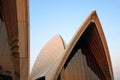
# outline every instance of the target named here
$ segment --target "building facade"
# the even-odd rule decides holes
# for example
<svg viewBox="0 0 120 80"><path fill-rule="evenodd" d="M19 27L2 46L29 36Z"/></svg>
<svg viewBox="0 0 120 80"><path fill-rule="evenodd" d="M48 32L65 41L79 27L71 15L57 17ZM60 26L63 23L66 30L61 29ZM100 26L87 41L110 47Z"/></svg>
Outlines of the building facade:
<svg viewBox="0 0 120 80"><path fill-rule="evenodd" d="M107 45L103 31L99 20L97 15L95 11L90 14L90 15L84 23L80 28L69 44L66 46L64 43L63 39L59 37L58 35L56 40L56 37L49 41L41 51L36 60L31 73L31 80L114 80L113 72L111 62L109 53ZM57 41L59 42L56 42Z"/></svg>
<svg viewBox="0 0 120 80"><path fill-rule="evenodd" d="M29 80L29 4L28 0L0 0L0 80Z"/></svg>

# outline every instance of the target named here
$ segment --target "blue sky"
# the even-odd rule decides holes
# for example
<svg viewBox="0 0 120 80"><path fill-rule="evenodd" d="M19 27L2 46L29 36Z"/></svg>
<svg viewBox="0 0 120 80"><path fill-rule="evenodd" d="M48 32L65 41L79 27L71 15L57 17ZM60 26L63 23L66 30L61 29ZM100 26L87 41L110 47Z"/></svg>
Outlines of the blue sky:
<svg viewBox="0 0 120 80"><path fill-rule="evenodd" d="M120 57L120 36L119 38L120 32L120 1L118 0L96 0L94 1L88 0L49 0L30 0L30 41L30 66L32 67L33 64L37 56L41 49L51 38L57 34L60 34L66 43L68 44L71 39L82 24L92 11L96 10L99 18L102 25L107 42L111 58L114 72L115 80L120 80Z"/></svg>

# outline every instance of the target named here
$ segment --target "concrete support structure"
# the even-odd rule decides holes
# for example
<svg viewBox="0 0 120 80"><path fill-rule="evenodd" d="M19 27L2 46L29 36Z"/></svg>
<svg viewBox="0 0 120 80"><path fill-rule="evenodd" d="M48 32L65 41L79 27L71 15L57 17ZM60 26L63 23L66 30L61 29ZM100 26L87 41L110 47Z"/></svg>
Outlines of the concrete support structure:
<svg viewBox="0 0 120 80"><path fill-rule="evenodd" d="M12 62L8 64L11 66L13 66L9 68L8 71L13 79L14 80L29 80L29 49L29 1L27 0L0 0L0 29L0 33L2 33L2 35L0 35L0 40L1 38L0 44L4 44L3 45L7 44L7 47L1 46L0 46L2 49L6 48L7 50L8 51L3 54L8 55L9 55L9 61L11 61ZM5 57L3 57L3 58L5 62L3 64L0 60L0 65L2 66L1 71L3 68L3 72L5 72L7 68L4 68L7 66L5 66L7 58ZM1 55L4 51L5 50L1 51L0 56L1 57L3 56ZM6 75L8 75L4 73L4 74L1 73L1 75ZM4 28L5 29L1 31L2 28ZM4 32L5 34L5 35L3 34Z"/></svg>

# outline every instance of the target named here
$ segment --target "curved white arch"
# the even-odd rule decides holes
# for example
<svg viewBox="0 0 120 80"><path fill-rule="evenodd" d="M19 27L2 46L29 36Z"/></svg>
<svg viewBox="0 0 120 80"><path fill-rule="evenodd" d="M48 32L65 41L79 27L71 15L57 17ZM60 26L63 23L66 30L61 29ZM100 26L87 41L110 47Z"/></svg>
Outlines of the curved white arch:
<svg viewBox="0 0 120 80"><path fill-rule="evenodd" d="M54 67L54 71L53 69L54 73L53 71L51 75L50 73L51 71L50 70L52 69L54 65L56 66L58 66L54 64L57 64L56 63L56 61L60 60L59 59L63 54L64 48L65 50L65 45L61 36L60 35L56 35L58 36L53 37L44 47L40 52L34 64L31 74L31 79L34 80L42 76L46 76L45 75L49 76L49 79L52 78L53 75L54 77L55 69L56 67Z"/></svg>
<svg viewBox="0 0 120 80"><path fill-rule="evenodd" d="M97 16L96 12L92 12L92 13L87 19L78 31L71 41L69 45L65 48L65 44L64 44L63 40L60 35L58 35L51 39L44 47L41 51L37 58L33 67L33 69L31 75L31 79L33 80L43 76L45 76L45 80L57 80L60 73L70 55L72 51L72 50L77 47L75 47L76 45L79 41L81 37L84 38L81 36L83 36L85 31L88 30L89 26L92 24L93 27L94 25L94 29L90 30L91 31L95 29L96 32L94 33L98 36L92 38L95 39L97 37L98 42L100 42L99 45L99 46L103 46L102 47L98 47L104 52L100 54L102 59L103 56L103 63L101 62L99 57L97 53L97 51L95 54L91 54L94 55L96 58L96 60L99 65L101 69L101 70L105 76L106 80L107 79L113 80L114 78L113 73L112 66L109 53L106 40L104 34L99 20ZM89 37L87 36L85 35L85 37Z"/></svg>
<svg viewBox="0 0 120 80"><path fill-rule="evenodd" d="M85 22L83 24L76 34L75 35L68 46L65 51L65 55L64 55L63 59L62 59L57 71L55 76L54 79L57 80L58 77L61 71L64 66L64 65L72 51L79 40L85 31L89 26L90 23L93 23L97 26L95 26L97 29L98 33L100 37L101 43L102 41L103 48L105 52L104 56L105 54L105 58L103 58L107 60L107 63L102 63L105 64L109 64L104 68L108 68L109 73L107 73L107 75L110 75L110 78L113 80L114 80L113 72L112 67L111 61L108 48L106 40L103 32L102 27L99 20L97 15L95 11L93 12L92 12ZM106 72L104 69L102 69L105 75L106 75Z"/></svg>

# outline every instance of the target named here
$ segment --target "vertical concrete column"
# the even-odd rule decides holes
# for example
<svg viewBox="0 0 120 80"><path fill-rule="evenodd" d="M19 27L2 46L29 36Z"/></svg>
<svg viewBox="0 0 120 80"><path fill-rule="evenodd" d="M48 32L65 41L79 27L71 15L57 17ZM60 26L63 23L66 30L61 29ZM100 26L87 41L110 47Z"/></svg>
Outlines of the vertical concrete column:
<svg viewBox="0 0 120 80"><path fill-rule="evenodd" d="M14 66L14 73L15 77L14 80L29 80L29 5L28 1L30 0L0 0L0 1L2 4L0 6L1 7L4 14L3 13L4 18L3 16L5 22L7 34L8 36L9 45L11 53L11 58L13 62L12 62Z"/></svg>
<svg viewBox="0 0 120 80"><path fill-rule="evenodd" d="M20 60L20 64L19 62L20 68L20 80L29 80L29 0L16 0L16 4L17 14L17 20L18 32L18 36L19 40L18 43L19 47L19 51L20 55L19 54Z"/></svg>
<svg viewBox="0 0 120 80"><path fill-rule="evenodd" d="M16 80L20 80L20 66L19 68L20 64L19 59L19 54L18 49L19 51L18 41L18 37L13 37L10 41L9 39L9 43L11 52L11 58L13 62L14 68L14 72L15 70L14 74L14 78L12 79Z"/></svg>

